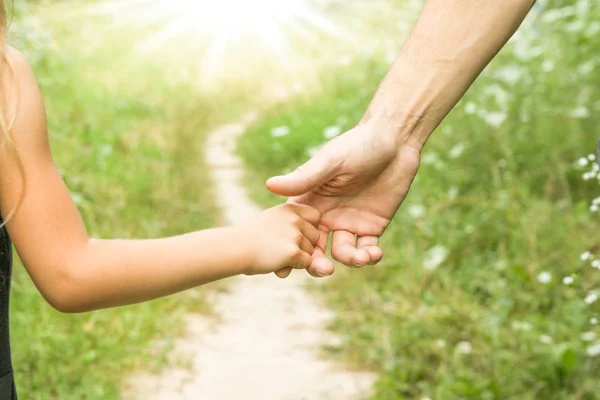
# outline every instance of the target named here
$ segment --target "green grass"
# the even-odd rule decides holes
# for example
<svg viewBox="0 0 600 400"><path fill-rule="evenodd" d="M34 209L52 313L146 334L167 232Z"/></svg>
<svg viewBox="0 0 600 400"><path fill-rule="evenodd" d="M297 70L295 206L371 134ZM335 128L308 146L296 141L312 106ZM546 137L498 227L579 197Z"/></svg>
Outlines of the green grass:
<svg viewBox="0 0 600 400"><path fill-rule="evenodd" d="M581 0L572 8L560 9L555 5L539 18L532 14L521 31L523 36L506 47L434 134L423 153L422 167L407 199L383 238L384 260L379 266L357 270L338 269L324 294L337 315L333 328L344 340L331 353L353 364L372 369L380 374L373 399L418 399L427 395L433 399L596 399L600 397L600 358L587 356L590 332L600 335L600 329L589 321L600 314L600 303L585 304L584 295L600 287L600 273L578 257L584 250L599 251L598 217L589 211L590 200L598 195L598 184L581 180L582 171L575 166L576 159L593 152L600 134L600 71L600 39L591 16L600 9ZM282 201L264 191L265 178L294 168L309 157L310 149L324 143L323 130L329 126L340 126L343 132L359 120L387 67L383 61L373 57L323 75L322 86L265 114L240 140L239 150L248 165L255 198L266 205ZM289 126L290 134L275 139L270 131L277 126ZM551 282L544 284L537 279L542 272L551 273ZM574 285L561 284L563 277L573 275Z"/></svg>
<svg viewBox="0 0 600 400"><path fill-rule="evenodd" d="M91 16L85 12L93 2L19 0L15 2L15 13L11 26L11 43L26 55L34 70L46 101L51 142L55 159L91 234L98 237L137 238L166 236L209 227L219 221L201 153L204 134L218 124L231 121L248 110L268 109L283 82L296 81L308 85L321 68L312 57L297 57L286 61L297 68L286 68L263 57L245 60L243 69L233 53L234 76L216 77L200 75L195 69L202 58L201 52L186 51L187 37L151 55L139 55L131 50L161 26L119 22L136 16L134 6L130 15L112 14ZM204 299L205 288L141 305L80 315L62 315L45 303L21 265L15 265L11 306L11 330L16 377L20 398L36 400L57 399L118 399L123 379L136 369L156 370L164 365L174 338L182 333L182 316L189 312L207 312L209 308ZM336 58L356 45L350 39L339 45L339 38L327 37L327 43L336 43L335 51L326 51L333 59L321 58L331 64L337 64ZM305 51L320 57L322 48L313 46Z"/></svg>
<svg viewBox="0 0 600 400"><path fill-rule="evenodd" d="M202 93L192 85L174 85L156 68L114 58L109 43L95 48L92 56L82 44L70 43L78 37L61 26L47 25L43 27L22 22L18 15L13 23L15 44L28 58L37 77L46 102L51 143L56 162L82 214L90 234L97 237L132 238L160 237L211 227L218 218L201 152L204 133L217 123L238 113L242 103L232 91L218 95ZM133 369L154 370L164 365L174 338L182 333L182 316L189 312L206 312L210 309L203 297L206 287L172 297L134 306L79 315L61 315L44 301L21 265L16 264L14 270L10 320L16 381L20 399L118 399L122 381ZM110 68L112 62L129 68ZM81 25L74 23L69 28L75 32Z"/></svg>

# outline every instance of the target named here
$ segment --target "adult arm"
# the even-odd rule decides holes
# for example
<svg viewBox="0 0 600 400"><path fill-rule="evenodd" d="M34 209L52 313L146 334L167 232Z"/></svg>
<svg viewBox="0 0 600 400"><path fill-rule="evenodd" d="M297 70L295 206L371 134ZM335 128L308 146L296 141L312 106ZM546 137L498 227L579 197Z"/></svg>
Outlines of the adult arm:
<svg viewBox="0 0 600 400"><path fill-rule="evenodd" d="M323 213L320 229L323 234L308 272L315 276L325 276L333 273L333 264L325 256L327 234L333 231L332 254L335 259L349 266L358 267L378 262L382 256L379 239L405 197L419 166L420 154L427 139L480 73L516 30L533 5L535 0L428 0L425 5L413 30L381 85L358 126L329 142L310 160L289 174L271 178L266 185L275 194L292 197L291 201L311 205ZM278 271L278 276L286 276L291 270Z"/></svg>

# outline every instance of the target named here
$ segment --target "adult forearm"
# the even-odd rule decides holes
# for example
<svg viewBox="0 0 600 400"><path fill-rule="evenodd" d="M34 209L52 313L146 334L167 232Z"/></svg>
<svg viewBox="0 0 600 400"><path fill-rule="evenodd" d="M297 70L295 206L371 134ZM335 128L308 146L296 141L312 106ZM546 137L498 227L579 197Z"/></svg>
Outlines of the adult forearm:
<svg viewBox="0 0 600 400"><path fill-rule="evenodd" d="M79 312L140 302L150 300L224 278L244 273L247 262L243 247L236 243L232 228L220 228L207 230L170 238L145 240L102 240L92 239L68 260L64 275L49 293L53 298L48 299L56 308L66 312Z"/></svg>
<svg viewBox="0 0 600 400"><path fill-rule="evenodd" d="M421 148L433 131L466 91L483 69L514 33L534 3L534 0L428 0L409 38L405 43L392 67L380 87L360 124L368 124L376 131L386 136L391 136L396 146L406 143Z"/></svg>

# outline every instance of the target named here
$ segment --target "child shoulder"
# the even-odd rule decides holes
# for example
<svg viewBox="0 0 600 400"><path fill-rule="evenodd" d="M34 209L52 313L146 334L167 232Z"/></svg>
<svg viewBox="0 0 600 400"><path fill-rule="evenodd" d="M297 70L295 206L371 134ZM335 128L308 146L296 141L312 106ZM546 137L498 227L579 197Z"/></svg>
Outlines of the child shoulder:
<svg viewBox="0 0 600 400"><path fill-rule="evenodd" d="M4 51L4 60L1 73L3 95L6 96L8 108L7 113L14 116L15 128L18 128L23 125L30 125L34 122L43 122L45 117L45 113L42 96L32 69L23 54L11 46L6 45Z"/></svg>
<svg viewBox="0 0 600 400"><path fill-rule="evenodd" d="M33 85L37 86L36 80L32 70L24 55L12 46L7 45L5 48L5 62L2 69L2 73L3 79L7 79L10 80L15 79L19 81L20 85L25 85L20 89L24 89L33 84Z"/></svg>

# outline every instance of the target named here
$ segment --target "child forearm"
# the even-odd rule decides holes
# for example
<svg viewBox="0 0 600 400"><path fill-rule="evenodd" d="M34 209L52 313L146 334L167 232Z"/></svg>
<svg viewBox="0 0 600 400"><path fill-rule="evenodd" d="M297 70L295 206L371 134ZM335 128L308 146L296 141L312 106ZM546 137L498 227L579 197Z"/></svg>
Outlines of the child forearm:
<svg viewBox="0 0 600 400"><path fill-rule="evenodd" d="M63 273L55 289L46 294L48 301L59 310L65 312L78 312L142 302L171 294L200 285L246 272L248 261L248 252L236 237L234 228L219 228L201 231L170 238L142 240L108 240L90 239L84 246L72 252L63 269Z"/></svg>

